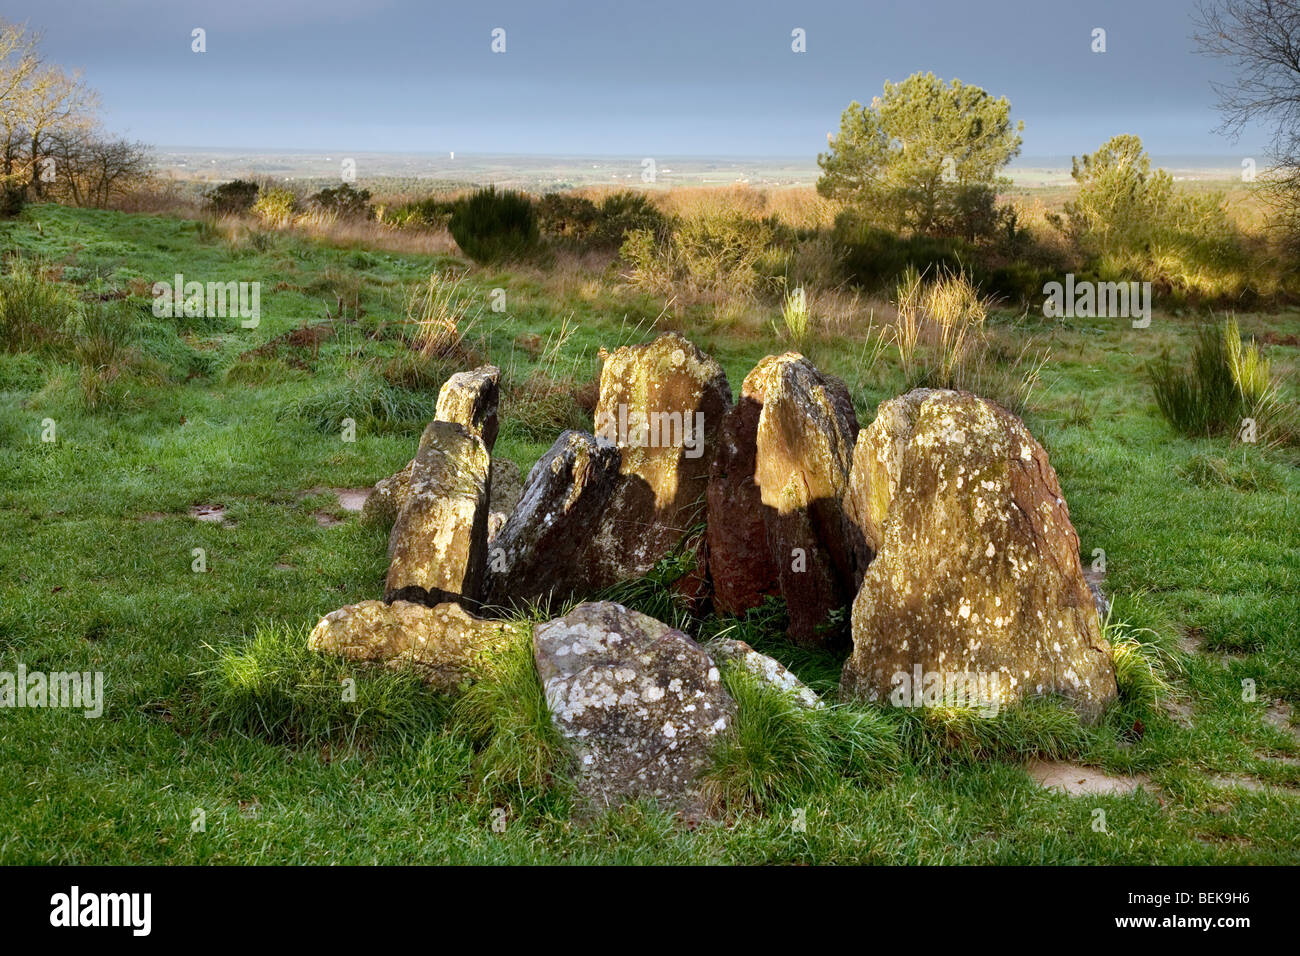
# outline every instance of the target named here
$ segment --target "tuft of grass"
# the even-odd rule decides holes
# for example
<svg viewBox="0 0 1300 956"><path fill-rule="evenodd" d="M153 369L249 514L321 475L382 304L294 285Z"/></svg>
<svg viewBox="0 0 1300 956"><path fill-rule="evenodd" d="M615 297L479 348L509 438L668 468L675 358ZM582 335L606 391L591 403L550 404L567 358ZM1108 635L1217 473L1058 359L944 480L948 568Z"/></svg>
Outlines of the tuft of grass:
<svg viewBox="0 0 1300 956"><path fill-rule="evenodd" d="M1205 488L1224 487L1246 492L1267 491L1277 491L1283 487L1283 482L1276 469L1268 462L1258 458L1252 459L1243 454L1239 462L1226 457L1196 452L1178 470L1179 475L1192 484Z"/></svg>
<svg viewBox="0 0 1300 956"><path fill-rule="evenodd" d="M786 292L783 298L781 313L785 329L792 343L801 348L807 337L810 325L811 313L806 292L803 287L797 287Z"/></svg>
<svg viewBox="0 0 1300 956"><path fill-rule="evenodd" d="M984 345L986 321L991 303L963 271L943 272L928 282L914 266L908 266L896 288L897 320L895 338L904 372L910 380L919 375L936 387L966 388L965 374L972 355Z"/></svg>
<svg viewBox="0 0 1300 956"><path fill-rule="evenodd" d="M258 624L249 642L215 647L215 659L209 669L198 673L198 692L194 703L208 732L227 733L298 747L371 744L383 740L413 743L439 727L446 715L446 702L426 689L414 670L356 666L338 657L315 652L308 647L309 628L278 623ZM347 700L346 687L355 687L355 700Z"/></svg>
<svg viewBox="0 0 1300 956"><path fill-rule="evenodd" d="M716 807L733 812L745 810L764 811L811 792L831 790L844 781L866 786L888 776L901 758L895 729L880 711L841 704L813 710L800 705L793 696L758 680L741 666L723 666L723 682L738 706L732 731L718 742L711 764L702 777L704 795Z"/></svg>
<svg viewBox="0 0 1300 956"><path fill-rule="evenodd" d="M1161 700L1173 696L1173 688L1168 676L1170 669L1181 669L1177 659L1162 647L1156 630L1134 626L1126 621L1114 619L1111 614L1103 625L1103 633L1111 647L1121 702L1154 711Z"/></svg>
<svg viewBox="0 0 1300 956"><path fill-rule="evenodd" d="M917 766L967 765L988 760L1018 762L1030 757L1063 758L1081 753L1096 735L1066 703L1055 698L1034 698L999 710L996 715L985 716L976 708L943 707L899 708L891 711L901 723L900 734L905 750Z"/></svg>
<svg viewBox="0 0 1300 956"><path fill-rule="evenodd" d="M32 351L58 338L77 311L78 305L76 298L63 284L46 279L39 263L19 256L9 258L7 271L0 278L0 341L8 352Z"/></svg>
<svg viewBox="0 0 1300 956"><path fill-rule="evenodd" d="M1146 365L1146 373L1160 412L1176 430L1190 437L1209 437L1241 429L1248 418L1254 420L1258 430L1266 434L1265 444L1289 440L1294 436L1294 410L1282 398L1268 361L1254 341L1244 346L1236 318L1231 315L1221 323L1203 325L1199 330L1188 367L1176 366L1167 351Z"/></svg>
<svg viewBox="0 0 1300 956"><path fill-rule="evenodd" d="M381 431L433 420L436 412L436 392L419 392L393 386L372 369L362 368L349 374L343 381L324 387L309 395L283 403L277 411L277 417L283 420L299 420L325 433L341 429L344 419L352 419L358 427L373 427Z"/></svg>
<svg viewBox="0 0 1300 956"><path fill-rule="evenodd" d="M516 617L512 637L478 680L452 706L449 727L470 742L476 751L472 764L476 792L484 798L517 798L527 802L562 783L570 755L553 723L533 657L532 617Z"/></svg>
<svg viewBox="0 0 1300 956"><path fill-rule="evenodd" d="M477 290L464 284L464 274L434 273L427 280L408 292L406 300L406 318L403 338L409 347L425 358L458 358L466 351L466 337L481 316L482 306L477 300Z"/></svg>
<svg viewBox="0 0 1300 956"><path fill-rule="evenodd" d="M769 595L760 606L750 609L738 617L710 617L704 623L702 642L722 637L743 641L758 651L776 659L819 695L834 693L838 687L844 663L844 654L813 645L799 645L792 642L787 635L788 618L785 600Z"/></svg>

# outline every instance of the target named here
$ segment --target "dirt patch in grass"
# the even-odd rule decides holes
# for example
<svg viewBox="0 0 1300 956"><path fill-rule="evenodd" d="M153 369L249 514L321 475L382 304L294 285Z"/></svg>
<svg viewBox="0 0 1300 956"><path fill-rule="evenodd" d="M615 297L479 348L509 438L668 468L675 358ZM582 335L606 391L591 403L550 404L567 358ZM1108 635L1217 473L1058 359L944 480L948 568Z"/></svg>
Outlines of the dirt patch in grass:
<svg viewBox="0 0 1300 956"><path fill-rule="evenodd" d="M189 509L190 516L200 521L225 525L229 523L226 518L227 509L225 505L217 504L196 504Z"/></svg>
<svg viewBox="0 0 1300 956"><path fill-rule="evenodd" d="M341 507L346 511L353 513L361 512L367 499L373 490L371 486L361 488L336 488L332 489L339 501Z"/></svg>
<svg viewBox="0 0 1300 956"><path fill-rule="evenodd" d="M1038 760L1026 765L1026 771L1038 784L1046 789L1053 789L1071 796L1098 795L1122 795L1135 792L1139 788L1151 788L1150 779L1144 775L1121 777L1113 776L1096 769L1068 762Z"/></svg>

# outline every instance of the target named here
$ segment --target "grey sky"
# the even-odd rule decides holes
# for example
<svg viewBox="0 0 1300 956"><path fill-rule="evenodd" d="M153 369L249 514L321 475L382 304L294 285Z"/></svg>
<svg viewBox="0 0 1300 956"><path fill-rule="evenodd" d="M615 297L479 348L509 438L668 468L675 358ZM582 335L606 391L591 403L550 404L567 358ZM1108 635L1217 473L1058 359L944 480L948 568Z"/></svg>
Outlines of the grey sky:
<svg viewBox="0 0 1300 956"><path fill-rule="evenodd" d="M1194 53L1190 0L989 0L985 2L835 2L663 0L656 2L414 2L410 0L120 0L5 0L2 15L42 31L50 59L79 68L101 93L109 128L160 145L338 150L667 155L815 155L850 100L868 101L885 82L921 69L964 80L1011 99L1014 117L1025 121L1025 156L1081 153L1119 132L1138 133L1153 154L1263 155L1258 129L1235 145L1211 131L1218 121L1209 84L1226 66ZM1107 30L1107 53L1090 52L1092 28ZM207 53L191 53L190 31L207 30ZM791 29L807 30L807 53L791 52ZM506 29L507 53L491 53L491 30Z"/></svg>

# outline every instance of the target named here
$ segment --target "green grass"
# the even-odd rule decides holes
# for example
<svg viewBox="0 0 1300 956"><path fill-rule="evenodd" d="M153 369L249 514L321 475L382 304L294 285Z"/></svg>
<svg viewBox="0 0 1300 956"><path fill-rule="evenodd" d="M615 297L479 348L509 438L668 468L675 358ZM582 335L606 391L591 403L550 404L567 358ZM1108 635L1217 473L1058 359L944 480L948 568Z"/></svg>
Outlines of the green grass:
<svg viewBox="0 0 1300 956"><path fill-rule="evenodd" d="M739 735L714 766L721 811L691 830L645 803L590 817L576 813L524 640L457 705L432 697L403 673L354 667L305 652L305 631L325 612L381 593L387 536L355 518L321 528L313 512L333 509L329 488L369 485L409 462L443 370L402 367L404 292L458 261L315 244L287 232L229 241L183 220L36 205L0 228L0 241L62 276L40 321L4 320L27 335L0 348L0 668L105 671L106 710L98 721L56 710L0 710L0 863L116 863L1300 863L1300 747L1262 717L1272 697L1300 705L1300 474L1289 451L1174 434L1157 409L1142 368L1164 350L1188 355L1200 321L1157 313L1146 331L1118 319L1056 324L1033 316L989 315L990 334L1052 351L1025 415L1057 467L1086 562L1104 549L1125 698L1090 727L1050 700L983 719L959 712L907 713L841 705L812 715L728 676L742 704ZM564 386L518 393L560 423L577 415L567 391L593 379L597 349L647 339L654 322L679 328L724 365L734 389L762 355L785 347L770 333L781 303L747 326L722 318L710 305L672 306L609 280L554 286L537 269L470 269L470 294L507 290L507 312L484 312L470 343L520 384L536 375ZM724 631L778 657L820 692L834 688L840 657L792 649L780 637L782 608L770 605L738 621L695 618L670 596L668 567L661 578L625 587L623 598L676 619L702 640ZM262 281L262 323L254 330L224 319L153 319L147 287L178 272L203 281ZM104 402L88 404L75 345L86 330L59 324L66 303L104 299L131 320L111 358L123 366ZM860 375L861 342L811 328L804 348L817 364L849 381L862 421L906 383L893 354ZM1048 754L1151 779L1154 790L1125 797L1069 798L1036 787L1022 761ZM510 422L510 394L497 452L527 469L556 436ZM1300 333L1300 315L1239 315L1246 336ZM305 324L328 323L335 333L316 348L271 343ZM1258 793L1214 787L1214 776L1246 775L1272 786ZM528 348L526 336L552 336L565 316L572 327L560 350ZM188 517L198 504L225 505L224 525ZM1297 351L1278 345L1268 355L1283 381ZM1107 834L1090 828L1095 807L1107 809ZM357 421L356 441L343 441L340 418ZM204 548L207 572L192 571L193 549ZM338 692L351 676L359 707ZM58 441L40 440L48 418Z"/></svg>

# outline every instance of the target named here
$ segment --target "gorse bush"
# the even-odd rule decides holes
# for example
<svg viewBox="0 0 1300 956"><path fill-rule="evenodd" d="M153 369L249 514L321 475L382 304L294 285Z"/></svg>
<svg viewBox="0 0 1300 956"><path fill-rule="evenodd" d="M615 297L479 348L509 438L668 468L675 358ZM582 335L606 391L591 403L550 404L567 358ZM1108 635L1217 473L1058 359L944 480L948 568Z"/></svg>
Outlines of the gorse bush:
<svg viewBox="0 0 1300 956"><path fill-rule="evenodd" d="M759 220L734 214L715 217L701 215L675 220L665 236L650 227L628 231L619 255L630 269L623 275L633 284L661 294L688 291L693 293L749 297L762 290L779 288L783 253L776 244L780 228L772 219Z"/></svg>
<svg viewBox="0 0 1300 956"><path fill-rule="evenodd" d="M219 215L243 213L251 209L257 200L259 189L257 183L243 180L236 180L215 186L205 196L208 209Z"/></svg>
<svg viewBox="0 0 1300 956"><path fill-rule="evenodd" d="M645 194L626 190L605 195L598 203L584 196L567 193L551 193L542 197L537 206L541 232L550 238L583 248L617 250L629 232L641 229L650 230L659 238L664 238L669 227L668 220Z"/></svg>
<svg viewBox="0 0 1300 956"><path fill-rule="evenodd" d="M273 228L283 228L291 223L298 204L296 196L291 190L276 188L262 194L253 205L253 210L266 226Z"/></svg>
<svg viewBox="0 0 1300 956"><path fill-rule="evenodd" d="M465 254L480 263L497 262L521 257L534 250L539 236L537 217L532 201L525 193L509 190L498 191L493 185L456 201L448 226L454 239Z"/></svg>
<svg viewBox="0 0 1300 956"><path fill-rule="evenodd" d="M368 219L375 213L370 204L371 193L364 189L359 190L346 182L337 186L325 188L312 195L309 201L314 208L341 219Z"/></svg>

